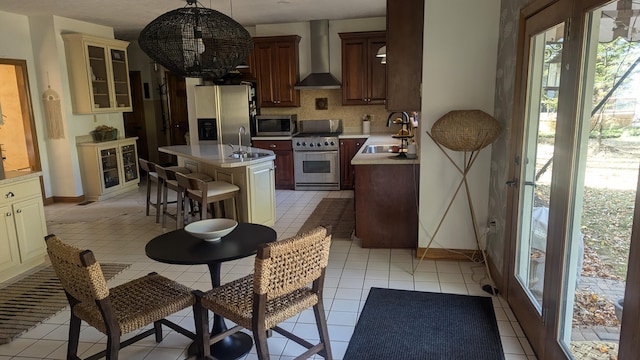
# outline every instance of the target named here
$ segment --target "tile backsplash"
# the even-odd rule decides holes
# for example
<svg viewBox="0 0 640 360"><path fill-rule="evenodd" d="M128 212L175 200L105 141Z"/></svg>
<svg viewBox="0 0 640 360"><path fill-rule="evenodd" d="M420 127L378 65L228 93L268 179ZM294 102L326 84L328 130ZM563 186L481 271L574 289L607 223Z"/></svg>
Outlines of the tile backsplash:
<svg viewBox="0 0 640 360"><path fill-rule="evenodd" d="M270 108L266 107L260 108L260 114L264 115L297 114L298 120L337 119L342 119L345 132L357 132L362 130L362 116L366 114L371 115L371 133L394 133L398 130L397 126L386 127L387 118L390 113L386 110L384 105L342 106L342 89L336 89L334 90L303 90L300 92L301 98L301 106L288 108ZM320 99L321 107L327 110L316 110L316 99ZM326 104L323 102L326 97Z"/></svg>

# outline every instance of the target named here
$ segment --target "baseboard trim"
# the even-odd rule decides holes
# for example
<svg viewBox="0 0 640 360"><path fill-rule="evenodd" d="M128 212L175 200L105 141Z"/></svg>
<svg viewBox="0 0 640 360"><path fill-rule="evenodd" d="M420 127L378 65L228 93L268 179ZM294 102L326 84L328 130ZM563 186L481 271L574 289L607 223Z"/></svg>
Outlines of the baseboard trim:
<svg viewBox="0 0 640 360"><path fill-rule="evenodd" d="M48 198L45 204L47 205L52 203L79 203L84 201L85 199L84 195L80 195L82 196L73 197L69 197L53 196L52 198ZM50 203L48 199L52 199L52 202Z"/></svg>
<svg viewBox="0 0 640 360"><path fill-rule="evenodd" d="M507 285L504 281L504 279L500 273L498 272L497 268L491 258L491 257L487 256L488 267L495 287L499 289L503 295L504 296L506 297L507 293Z"/></svg>
<svg viewBox="0 0 640 360"><path fill-rule="evenodd" d="M424 259L437 260L446 260L469 261L473 261L482 260L482 256L479 250L456 249L434 248L429 248L428 250L425 248L418 248L416 252L416 258L422 258L425 251Z"/></svg>

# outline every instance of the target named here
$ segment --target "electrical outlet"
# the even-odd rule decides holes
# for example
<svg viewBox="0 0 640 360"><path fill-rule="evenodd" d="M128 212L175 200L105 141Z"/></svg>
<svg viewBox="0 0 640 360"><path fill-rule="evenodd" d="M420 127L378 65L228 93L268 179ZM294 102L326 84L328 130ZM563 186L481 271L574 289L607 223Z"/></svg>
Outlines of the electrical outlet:
<svg viewBox="0 0 640 360"><path fill-rule="evenodd" d="M492 217L489 219L488 226L489 233L494 234L495 234L497 230L496 231L497 225L497 221L495 217Z"/></svg>

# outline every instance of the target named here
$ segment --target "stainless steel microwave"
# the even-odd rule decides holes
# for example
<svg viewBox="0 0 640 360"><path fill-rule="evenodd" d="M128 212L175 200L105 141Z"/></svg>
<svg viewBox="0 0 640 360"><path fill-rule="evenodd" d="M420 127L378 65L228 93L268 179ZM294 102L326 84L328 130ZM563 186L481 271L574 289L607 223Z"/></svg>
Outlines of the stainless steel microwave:
<svg viewBox="0 0 640 360"><path fill-rule="evenodd" d="M296 113L291 115L259 115L255 117L255 126L256 136L291 136L297 131L297 117Z"/></svg>

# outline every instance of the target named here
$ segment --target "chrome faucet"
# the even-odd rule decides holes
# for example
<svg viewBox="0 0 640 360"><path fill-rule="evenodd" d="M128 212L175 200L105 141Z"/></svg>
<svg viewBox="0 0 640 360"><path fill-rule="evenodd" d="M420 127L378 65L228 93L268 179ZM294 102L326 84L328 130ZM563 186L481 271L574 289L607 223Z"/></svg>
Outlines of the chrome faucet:
<svg viewBox="0 0 640 360"><path fill-rule="evenodd" d="M240 126L238 134L239 144L239 149L240 153L242 150L242 146L241 141L242 135L246 135L247 134L246 129L244 126Z"/></svg>
<svg viewBox="0 0 640 360"><path fill-rule="evenodd" d="M388 116L387 127L390 127L393 115L398 113L402 114L403 120L403 122L401 123L405 124L409 123L410 118L407 112L393 112Z"/></svg>

